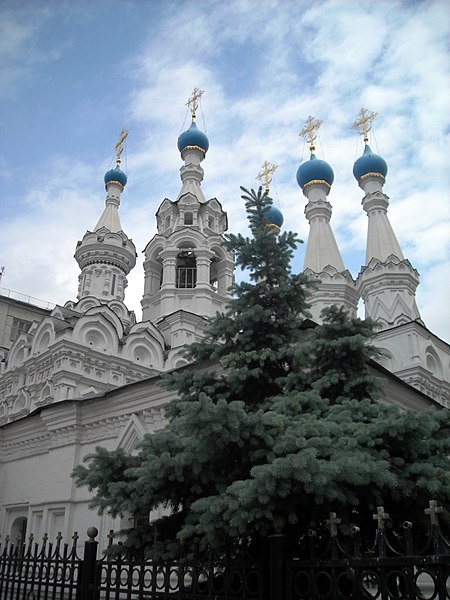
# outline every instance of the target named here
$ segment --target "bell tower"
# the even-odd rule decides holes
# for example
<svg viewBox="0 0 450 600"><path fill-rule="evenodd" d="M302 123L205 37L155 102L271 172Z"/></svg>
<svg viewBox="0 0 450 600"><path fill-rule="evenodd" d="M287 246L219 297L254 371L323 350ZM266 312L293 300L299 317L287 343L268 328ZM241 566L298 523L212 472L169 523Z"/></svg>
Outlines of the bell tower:
<svg viewBox="0 0 450 600"><path fill-rule="evenodd" d="M145 274L144 293L142 300L143 320L153 322L163 334L172 354L177 355L176 349L201 338L204 333L206 319L225 309L233 280L234 261L232 255L222 246L223 236L228 226L226 214L217 198L206 200L201 187L204 172L201 166L209 147L208 137L196 125L196 111L203 91L195 89L188 102L192 116L191 126L178 137L178 148L184 163L180 171L182 187L175 201L164 199L156 214L157 224L157 233L145 248L144 270ZM173 358L173 366L180 364L180 358Z"/></svg>
<svg viewBox="0 0 450 600"><path fill-rule="evenodd" d="M116 156L116 167L108 171L104 177L106 193L105 207L101 216L93 231L87 231L82 240L78 242L74 256L81 270L79 277L78 300L91 296L103 303L112 300L124 301L125 291L127 284L127 276L136 263L136 251L132 240L123 232L119 216L119 208L121 200L121 195L127 183L127 176L120 168L123 145L128 133L123 129L115 146Z"/></svg>

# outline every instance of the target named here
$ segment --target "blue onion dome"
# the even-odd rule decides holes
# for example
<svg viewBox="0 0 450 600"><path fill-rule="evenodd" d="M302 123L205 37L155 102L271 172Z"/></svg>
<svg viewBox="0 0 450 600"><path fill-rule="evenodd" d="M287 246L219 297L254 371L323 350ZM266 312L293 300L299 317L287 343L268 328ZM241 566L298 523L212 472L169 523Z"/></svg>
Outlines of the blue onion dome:
<svg viewBox="0 0 450 600"><path fill-rule="evenodd" d="M109 170L104 177L105 187L109 183L113 182L118 183L124 188L127 182L127 177L125 173L121 170L119 164L113 169Z"/></svg>
<svg viewBox="0 0 450 600"><path fill-rule="evenodd" d="M381 175L382 177L386 176L388 168L384 159L380 156L373 153L369 145L366 143L363 155L355 161L353 168L353 174L357 181L366 175L370 174Z"/></svg>
<svg viewBox="0 0 450 600"><path fill-rule="evenodd" d="M264 211L264 219L268 228L273 229L276 234L278 234L284 221L283 213L276 207L272 204L272 205L267 207ZM256 220L259 222L259 219Z"/></svg>
<svg viewBox="0 0 450 600"><path fill-rule="evenodd" d="M263 214L269 223L269 226L275 226L281 229L284 219L282 212L276 207L273 205Z"/></svg>
<svg viewBox="0 0 450 600"><path fill-rule="evenodd" d="M299 185L302 189L309 184L321 182L325 182L330 188L334 180L334 173L330 165L324 161L316 158L315 154L311 153L310 160L304 162L299 166L296 177Z"/></svg>
<svg viewBox="0 0 450 600"><path fill-rule="evenodd" d="M180 153L186 148L195 148L201 150L205 155L209 148L209 141L205 133L199 130L194 120L188 130L180 134L177 143L178 148Z"/></svg>

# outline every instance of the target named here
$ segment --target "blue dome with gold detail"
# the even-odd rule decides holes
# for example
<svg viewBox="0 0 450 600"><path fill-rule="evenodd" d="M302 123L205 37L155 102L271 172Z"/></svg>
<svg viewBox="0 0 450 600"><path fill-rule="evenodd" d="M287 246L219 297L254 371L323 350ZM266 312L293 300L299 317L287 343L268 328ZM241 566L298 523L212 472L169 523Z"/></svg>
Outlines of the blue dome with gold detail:
<svg viewBox="0 0 450 600"><path fill-rule="evenodd" d="M369 145L366 144L363 155L354 162L353 171L354 177L359 181L364 176L370 173L382 175L385 178L388 169L387 164L381 156L373 153Z"/></svg>
<svg viewBox="0 0 450 600"><path fill-rule="evenodd" d="M298 168L296 177L299 186L303 189L306 184L317 181L325 181L330 187L334 180L334 173L330 165L326 162L316 158L315 154L311 154L310 160L303 162Z"/></svg>
<svg viewBox="0 0 450 600"><path fill-rule="evenodd" d="M118 182L124 188L127 182L127 176L120 168L118 164L114 169L109 170L104 177L105 186L111 182Z"/></svg>
<svg viewBox="0 0 450 600"><path fill-rule="evenodd" d="M268 210L263 213L265 217L269 223L269 226L273 225L279 228L283 225L284 219L282 212L276 207L273 204Z"/></svg>
<svg viewBox="0 0 450 600"><path fill-rule="evenodd" d="M277 233L279 232L284 221L283 213L276 207L272 204L272 205L267 207L264 211L264 219L266 222L266 226L273 229ZM257 218L256 222L259 223L259 218Z"/></svg>
<svg viewBox="0 0 450 600"><path fill-rule="evenodd" d="M209 150L209 141L205 133L198 129L198 128L194 120L189 128L189 129L182 133L180 135L178 139L177 144L179 151L181 152L187 147L194 147L199 149L205 153Z"/></svg>

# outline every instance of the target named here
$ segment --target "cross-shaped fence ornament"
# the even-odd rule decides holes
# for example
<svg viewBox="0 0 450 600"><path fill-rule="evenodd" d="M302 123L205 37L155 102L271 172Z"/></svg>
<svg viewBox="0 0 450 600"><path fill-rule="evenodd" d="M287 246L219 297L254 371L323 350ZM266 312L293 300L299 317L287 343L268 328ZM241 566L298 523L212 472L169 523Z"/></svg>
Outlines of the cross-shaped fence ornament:
<svg viewBox="0 0 450 600"><path fill-rule="evenodd" d="M113 544L114 536L114 530L112 529L110 529L108 534L107 536L108 542L108 546L111 546Z"/></svg>
<svg viewBox="0 0 450 600"><path fill-rule="evenodd" d="M337 524L338 526L341 522L341 518L337 518L337 516L335 512L331 512L329 516L329 519L326 520L326 523L329 528L331 537L336 537L337 535Z"/></svg>
<svg viewBox="0 0 450 600"><path fill-rule="evenodd" d="M389 519L389 514L384 512L384 507L380 506L378 507L377 508L377 513L373 516L373 520L377 520L377 528L382 530L385 526L385 521Z"/></svg>
<svg viewBox="0 0 450 600"><path fill-rule="evenodd" d="M425 509L424 508L424 513L430 516L430 521L432 526L434 526L438 525L438 514L440 514L444 512L444 511L443 507L441 507L437 506L437 501L433 500L429 501L429 508Z"/></svg>

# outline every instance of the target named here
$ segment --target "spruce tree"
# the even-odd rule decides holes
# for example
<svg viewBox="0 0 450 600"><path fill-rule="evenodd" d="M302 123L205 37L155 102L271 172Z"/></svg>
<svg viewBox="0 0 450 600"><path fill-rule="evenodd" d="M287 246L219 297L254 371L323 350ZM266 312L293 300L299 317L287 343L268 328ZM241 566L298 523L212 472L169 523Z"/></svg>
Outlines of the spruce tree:
<svg viewBox="0 0 450 600"><path fill-rule="evenodd" d="M87 485L95 494L91 506L114 515L132 513L139 525L128 530L126 543L156 558L167 558L186 553L197 540L201 548L211 547L220 552L233 543L264 540L275 529L282 529L293 537L313 520L321 519L332 509L346 518L370 520L376 506L384 503L392 514L399 513L403 521L432 497L446 503L450 498L448 471L449 440L445 429L449 424L449 411L402 412L396 407L382 404L382 388L370 371L368 362L377 352L370 342L374 330L371 322L350 318L342 308L332 307L323 312L323 325L305 329L311 283L302 275L292 274L290 264L298 240L291 231L277 236L266 217L273 201L261 191L243 189L252 236L228 235L224 244L235 253L237 266L249 272L249 280L235 285L227 311L212 318L205 339L188 347L187 354L195 365L166 376L166 382L178 395L166 408L167 426L163 431L144 437L137 456L129 457L121 450L110 452L100 448L73 472L78 485ZM162 505L167 508L167 516L148 526L148 512Z"/></svg>

